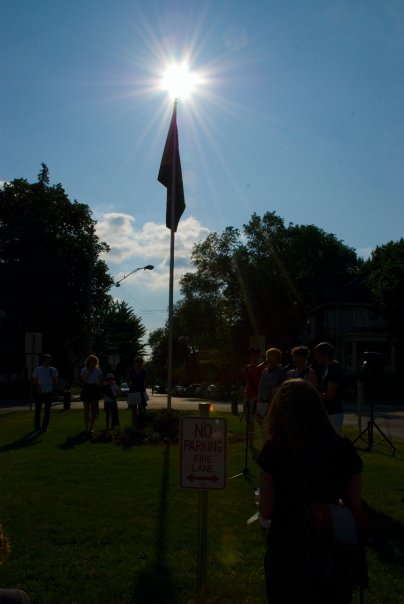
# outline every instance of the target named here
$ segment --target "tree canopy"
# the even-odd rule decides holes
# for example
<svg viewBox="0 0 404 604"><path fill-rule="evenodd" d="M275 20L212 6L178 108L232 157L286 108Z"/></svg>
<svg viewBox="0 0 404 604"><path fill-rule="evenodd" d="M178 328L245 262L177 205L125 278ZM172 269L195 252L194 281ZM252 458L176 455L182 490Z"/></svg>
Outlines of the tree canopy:
<svg viewBox="0 0 404 604"><path fill-rule="evenodd" d="M140 318L135 315L133 311L125 301L117 301L110 298L106 304L100 315L100 322L95 335L95 347L102 361L104 366L108 366L112 369L110 361L113 355L116 368L115 377L118 381L125 381L127 376L128 369L132 366L134 357L138 355L143 355L145 347L143 340L146 330Z"/></svg>
<svg viewBox="0 0 404 604"><path fill-rule="evenodd" d="M329 291L350 281L357 274L361 264L354 250L330 234L313 225L285 225L284 220L273 212L267 212L261 217L254 213L241 231L229 226L221 233L210 233L205 240L195 245L191 257L194 270L185 274L180 282L182 298L175 308L174 322L181 325L181 336L190 354L198 353L199 361L210 367L213 358L219 374L236 377L231 368L238 367L247 350L250 335L263 335L270 346L277 346L284 350L305 339L305 321L307 309L312 305L320 303Z"/></svg>
<svg viewBox="0 0 404 604"><path fill-rule="evenodd" d="M82 361L83 357L92 352L99 353L101 326L107 349L113 344L107 326L118 330L113 343L124 348L123 327L126 319L128 345L123 354L139 349L137 338L144 336L144 328L126 305L113 302L109 292L113 282L101 254L108 251L108 245L97 237L91 210L87 204L70 201L61 184L50 185L48 167L43 163L36 183L30 183L24 179L17 179L5 184L0 193L0 280L2 284L2 295L0 305L0 327L2 338L2 347L0 351L0 365L3 372L18 371L25 366L24 351L25 332L43 333L43 351L52 353L60 369Z"/></svg>
<svg viewBox="0 0 404 604"><path fill-rule="evenodd" d="M391 241L384 245L378 246L374 249L364 268L367 276L367 283L371 290L377 302L380 313L390 321L393 332L402 343L404 339L404 319L403 315L404 295L404 239L402 238L396 242Z"/></svg>

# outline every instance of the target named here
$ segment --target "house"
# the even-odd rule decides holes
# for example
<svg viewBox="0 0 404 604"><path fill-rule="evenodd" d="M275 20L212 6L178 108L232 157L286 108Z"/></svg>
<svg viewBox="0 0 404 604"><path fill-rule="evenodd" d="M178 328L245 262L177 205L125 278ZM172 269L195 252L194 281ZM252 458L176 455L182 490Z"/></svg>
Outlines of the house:
<svg viewBox="0 0 404 604"><path fill-rule="evenodd" d="M328 341L334 345L337 358L348 374L359 375L361 370L365 352L375 352L383 354L385 374L394 373L396 369L396 344L389 328L388 322L377 312L377 308L370 291L362 280L356 280L346 285L338 288L333 291L325 293L323 302L309 309L307 320L307 340L316 343L323 341Z"/></svg>

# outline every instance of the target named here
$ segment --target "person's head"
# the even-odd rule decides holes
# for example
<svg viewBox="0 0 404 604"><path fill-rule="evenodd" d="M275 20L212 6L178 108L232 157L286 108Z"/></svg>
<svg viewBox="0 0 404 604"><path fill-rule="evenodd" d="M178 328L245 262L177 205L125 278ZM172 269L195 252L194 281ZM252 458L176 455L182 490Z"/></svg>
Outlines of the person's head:
<svg viewBox="0 0 404 604"><path fill-rule="evenodd" d="M136 356L134 359L134 366L137 367L142 367L144 362L142 357L140 356Z"/></svg>
<svg viewBox="0 0 404 604"><path fill-rule="evenodd" d="M264 429L269 438L278 443L282 447L298 450L319 440L322 436L326 438L335 436L335 430L330 422L322 400L318 392L308 381L299 379L291 379L285 381L277 390L272 400L267 414L264 421Z"/></svg>
<svg viewBox="0 0 404 604"><path fill-rule="evenodd" d="M253 365L259 364L258 363L260 354L260 350L259 349L254 347L250 347L248 351L249 363Z"/></svg>
<svg viewBox="0 0 404 604"><path fill-rule="evenodd" d="M109 384L113 384L115 381L114 375L112 373L108 373L105 378L108 383Z"/></svg>
<svg viewBox="0 0 404 604"><path fill-rule="evenodd" d="M97 356L93 355L89 355L86 360L85 365L86 368L89 369L93 369L99 366L99 360Z"/></svg>
<svg viewBox="0 0 404 604"><path fill-rule="evenodd" d="M49 354L44 354L42 358L43 358L43 365L45 366L49 366L52 359L51 355Z"/></svg>
<svg viewBox="0 0 404 604"><path fill-rule="evenodd" d="M274 368L278 366L280 364L282 357L282 353L280 349L276 348L269 348L266 352L266 360L270 368Z"/></svg>
<svg viewBox="0 0 404 604"><path fill-rule="evenodd" d="M301 345L295 347L291 350L291 354L293 362L296 367L304 367L309 359L310 353L310 349L306 346Z"/></svg>
<svg viewBox="0 0 404 604"><path fill-rule="evenodd" d="M314 355L317 362L322 365L327 365L331 363L334 358L334 348L330 343L326 342L322 342L315 346L314 351Z"/></svg>

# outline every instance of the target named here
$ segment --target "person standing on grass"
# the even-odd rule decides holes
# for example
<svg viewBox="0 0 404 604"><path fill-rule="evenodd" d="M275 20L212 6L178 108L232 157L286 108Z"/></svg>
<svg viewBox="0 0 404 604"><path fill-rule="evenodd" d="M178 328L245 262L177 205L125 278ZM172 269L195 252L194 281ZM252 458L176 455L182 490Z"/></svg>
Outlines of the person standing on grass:
<svg viewBox="0 0 404 604"><path fill-rule="evenodd" d="M32 382L36 390L35 397L35 406L34 427L36 431L40 431L43 433L48 431L53 393L58 380L58 370L50 365L52 358L50 354L44 354L42 365L34 369L32 377ZM42 405L44 405L44 415L42 425L41 424L41 413Z"/></svg>
<svg viewBox="0 0 404 604"><path fill-rule="evenodd" d="M314 351L316 361L322 368L320 386L320 390L326 410L329 416L331 422L338 433L342 435L343 425L343 404L342 399L344 388L344 377L342 367L334 358L334 348L329 342L323 342L315 346Z"/></svg>
<svg viewBox="0 0 404 604"><path fill-rule="evenodd" d="M129 371L127 380L129 384L128 405L132 412L132 422L134 427L137 428L142 422L142 416L144 415L147 404L148 398L146 391L147 370L143 366L143 357L137 356L134 360L134 366Z"/></svg>
<svg viewBox="0 0 404 604"><path fill-rule="evenodd" d="M269 526L267 549L265 557L265 573L268 602L272 604L347 604L351 603L353 586L367 587L368 581L365 548L368 532L368 519L362 503L361 492L362 461L351 442L336 433L325 410L320 394L309 382L299 379L292 379L284 382L276 392L264 421L268 439L259 455L260 477L259 511L262 526ZM341 546L338 555L338 536L342 543L351 543L351 548ZM342 520L342 524L332 524L331 515ZM338 534L338 525L343 531Z"/></svg>
<svg viewBox="0 0 404 604"><path fill-rule="evenodd" d="M310 382L314 387L318 388L318 381L316 373L309 365L310 349L306 346L296 346L291 351L291 355L294 369L290 369L287 373L287 379L304 379Z"/></svg>
<svg viewBox="0 0 404 604"><path fill-rule="evenodd" d="M276 348L269 348L266 352L266 356L267 368L263 371L259 385L257 407L257 420L261 425L268 411L272 399L278 388L286 378L287 372L281 363L282 357L282 353L280 349Z"/></svg>
<svg viewBox="0 0 404 604"><path fill-rule="evenodd" d="M250 448L254 449L255 424L256 408L259 384L261 379L261 376L266 366L266 361L259 363L260 350L253 347L249 349L249 362L243 369L243 374L245 381L245 386L243 404L246 420L248 423L247 429L248 439L248 444Z"/></svg>
<svg viewBox="0 0 404 604"><path fill-rule="evenodd" d="M111 372L106 375L106 382L103 387L104 403L104 408L106 416L106 430L118 428L120 423L119 421L119 417L117 399L120 393L120 387L116 384L114 376Z"/></svg>
<svg viewBox="0 0 404 604"><path fill-rule="evenodd" d="M89 355L86 360L85 365L81 371L81 380L83 384L82 393L82 397L84 408L84 418L85 434L88 436L92 435L91 434L96 417L99 399L101 398L101 387L103 379L102 371L99 366L99 359L94 355Z"/></svg>

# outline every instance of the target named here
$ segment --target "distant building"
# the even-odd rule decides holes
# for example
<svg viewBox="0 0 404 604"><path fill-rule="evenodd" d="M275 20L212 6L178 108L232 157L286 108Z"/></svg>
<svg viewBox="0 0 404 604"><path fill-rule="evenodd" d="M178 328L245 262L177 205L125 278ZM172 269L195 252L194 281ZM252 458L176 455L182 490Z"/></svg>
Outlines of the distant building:
<svg viewBox="0 0 404 604"><path fill-rule="evenodd" d="M323 302L311 308L308 313L307 322L307 340L311 342L330 341L335 347L336 357L341 363L347 373L359 374L363 361L363 353L371 351L383 354L385 373L395 373L396 367L396 343L390 331L388 322L377 312L377 308L370 291L362 281L356 281L325 294Z"/></svg>

